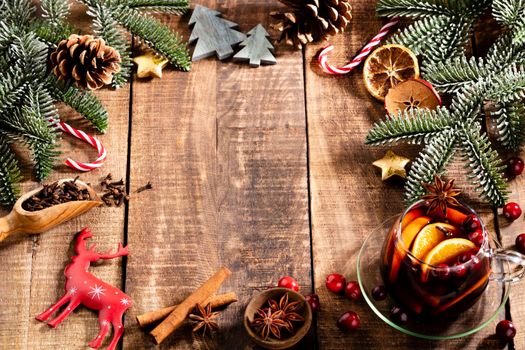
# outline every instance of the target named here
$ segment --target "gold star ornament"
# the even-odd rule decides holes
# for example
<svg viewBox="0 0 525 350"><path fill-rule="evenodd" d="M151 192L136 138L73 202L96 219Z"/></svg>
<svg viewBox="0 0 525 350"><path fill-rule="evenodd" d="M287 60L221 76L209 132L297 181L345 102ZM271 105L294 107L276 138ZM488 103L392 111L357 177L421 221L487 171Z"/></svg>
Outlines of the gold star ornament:
<svg viewBox="0 0 525 350"><path fill-rule="evenodd" d="M137 77L140 78L152 77L162 78L162 69L168 64L169 60L161 56L156 55L152 52L148 52L144 54L133 58L133 62L137 64Z"/></svg>
<svg viewBox="0 0 525 350"><path fill-rule="evenodd" d="M372 163L375 166L381 169L382 173L382 180L384 181L394 176L398 176L405 179L407 178L407 175L405 167L411 161L408 158L400 156L389 150L384 157Z"/></svg>

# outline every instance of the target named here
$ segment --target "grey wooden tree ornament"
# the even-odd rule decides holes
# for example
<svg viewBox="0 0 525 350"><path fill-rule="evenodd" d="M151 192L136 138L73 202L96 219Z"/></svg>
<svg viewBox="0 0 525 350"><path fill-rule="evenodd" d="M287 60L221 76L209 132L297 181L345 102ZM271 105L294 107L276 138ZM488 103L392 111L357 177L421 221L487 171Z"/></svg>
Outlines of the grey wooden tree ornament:
<svg viewBox="0 0 525 350"><path fill-rule="evenodd" d="M251 67L258 67L262 64L276 64L276 60L273 55L274 49L273 45L268 40L269 35L265 29L261 24L259 24L248 32L249 37L240 44L243 48L232 58L237 61L249 61Z"/></svg>
<svg viewBox="0 0 525 350"><path fill-rule="evenodd" d="M233 29L238 26L236 23L220 18L219 19L220 12L198 5L194 10L189 22L190 27L194 25L189 41L190 43L197 42L191 61L196 61L216 54L219 59L222 60L233 55L234 53L232 46L242 42L246 37L246 35Z"/></svg>

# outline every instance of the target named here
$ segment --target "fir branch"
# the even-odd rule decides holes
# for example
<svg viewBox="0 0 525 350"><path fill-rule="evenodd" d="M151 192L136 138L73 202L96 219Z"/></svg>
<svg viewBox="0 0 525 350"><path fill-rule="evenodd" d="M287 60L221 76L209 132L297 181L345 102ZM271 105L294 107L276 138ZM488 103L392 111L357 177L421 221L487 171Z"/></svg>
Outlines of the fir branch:
<svg viewBox="0 0 525 350"><path fill-rule="evenodd" d="M525 114L525 107L523 103L513 103L511 104L498 104L494 106L494 110L491 111L491 115L495 120L499 134L498 137L498 141L502 143L502 145L511 150L517 152L519 151L525 139Z"/></svg>
<svg viewBox="0 0 525 350"><path fill-rule="evenodd" d="M35 20L32 24L31 29L38 37L41 40L45 42L49 45L54 47L62 40L67 39L70 35L76 33L80 32L66 22L61 25L56 25L51 22L44 20Z"/></svg>
<svg viewBox="0 0 525 350"><path fill-rule="evenodd" d="M130 78L132 68L131 55L127 39L121 31L119 26L112 16L110 10L106 7L97 4L89 8L88 14L93 17L93 28L96 35L102 37L110 47L111 46L119 52L121 57L121 70L113 76L112 86L116 88L122 87Z"/></svg>
<svg viewBox="0 0 525 350"><path fill-rule="evenodd" d="M513 37L512 42L514 45L521 46L525 45L525 9L524 12L522 16L516 23L516 24L513 29Z"/></svg>
<svg viewBox="0 0 525 350"><path fill-rule="evenodd" d="M413 18L424 17L428 16L453 15L453 12L449 9L446 1L442 0L387 0L378 0L377 5L377 15L383 17L390 17L399 16Z"/></svg>
<svg viewBox="0 0 525 350"><path fill-rule="evenodd" d="M119 4L130 8L134 8L142 11L159 12L177 15L182 15L186 13L189 8L189 0L117 0Z"/></svg>
<svg viewBox="0 0 525 350"><path fill-rule="evenodd" d="M489 100L504 103L521 100L525 98L525 71L515 66L511 66L501 74L489 77L490 81L490 86L487 91L485 98Z"/></svg>
<svg viewBox="0 0 525 350"><path fill-rule="evenodd" d="M191 62L186 44L182 40L180 36L172 31L154 18L142 16L137 10L121 6L111 8L113 17L122 25L134 34L142 38L146 44L164 56L176 67L185 71L190 71Z"/></svg>
<svg viewBox="0 0 525 350"><path fill-rule="evenodd" d="M486 134L482 134L478 128L472 128L469 124L462 127L461 139L460 143L466 166L470 169L472 173L469 177L472 179L477 179L477 189L481 191L481 195L488 200L490 204L499 207L503 206L506 202L508 193L506 182L502 174L503 167L498 154L492 147Z"/></svg>
<svg viewBox="0 0 525 350"><path fill-rule="evenodd" d="M491 47L485 58L485 67L488 73L494 74L502 71L510 65L518 65L525 64L525 50L521 47L513 43L513 39L512 35L504 35L496 41Z"/></svg>
<svg viewBox="0 0 525 350"><path fill-rule="evenodd" d="M108 125L108 115L107 111L95 95L87 91L82 90L58 80L54 75L50 75L48 79L48 86L52 95L55 99L65 103L74 109L93 124L100 132L105 132Z"/></svg>
<svg viewBox="0 0 525 350"><path fill-rule="evenodd" d="M69 14L69 2L62 0L41 0L42 17L50 22L55 26L59 26L63 25L66 18Z"/></svg>
<svg viewBox="0 0 525 350"><path fill-rule="evenodd" d="M405 186L405 199L409 204L416 201L427 192L421 183L430 183L435 175L441 175L445 170L446 166L454 156L456 147L457 137L454 130L446 130L436 135L424 148L417 158L413 162Z"/></svg>
<svg viewBox="0 0 525 350"><path fill-rule="evenodd" d="M466 56L462 55L445 61L429 64L424 66L424 77L432 83L437 89L446 93L457 93L474 82L477 82L479 79L487 74L484 65L483 59L477 59L472 56L469 60Z"/></svg>
<svg viewBox="0 0 525 350"><path fill-rule="evenodd" d="M23 78L24 76L22 71L20 67L14 66L4 72L0 72L0 114L6 110L16 104L19 103L23 96L27 86Z"/></svg>
<svg viewBox="0 0 525 350"><path fill-rule="evenodd" d="M492 13L495 19L504 25L510 27L514 26L519 19L524 15L523 11L525 8L525 0L492 0Z"/></svg>
<svg viewBox="0 0 525 350"><path fill-rule="evenodd" d="M14 153L9 146L8 142L0 134L0 205L6 206L10 206L14 204L20 192L20 188L16 184L22 180L21 172L20 171L17 160L15 158Z"/></svg>
<svg viewBox="0 0 525 350"><path fill-rule="evenodd" d="M11 0L3 1L3 6L0 6L0 17L8 24L19 28L23 28L27 26L30 21L33 14L35 10L32 0Z"/></svg>
<svg viewBox="0 0 525 350"><path fill-rule="evenodd" d="M365 143L375 145L389 143L395 143L401 141L418 144L424 143L431 137L454 125L455 121L448 110L440 107L437 111L432 111L425 109L415 109L402 112L395 116L387 116L386 120L376 123L367 136Z"/></svg>

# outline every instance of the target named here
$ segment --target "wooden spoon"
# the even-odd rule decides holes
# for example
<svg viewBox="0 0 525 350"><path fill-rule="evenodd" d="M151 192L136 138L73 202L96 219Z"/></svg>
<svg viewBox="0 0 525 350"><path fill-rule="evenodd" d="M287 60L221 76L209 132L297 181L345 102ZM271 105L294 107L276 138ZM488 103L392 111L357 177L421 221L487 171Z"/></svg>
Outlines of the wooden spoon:
<svg viewBox="0 0 525 350"><path fill-rule="evenodd" d="M15 204L12 210L7 216L0 218L0 242L13 234L34 234L44 232L60 224L84 213L88 211L94 207L99 206L103 203L98 195L92 188L82 181L76 180L77 186L82 189L87 189L92 200L72 201L56 205L40 210L32 212L23 209L22 204L28 199L43 189L41 188L36 189L21 196ZM64 179L57 182L60 184L67 181L73 181L73 179Z"/></svg>

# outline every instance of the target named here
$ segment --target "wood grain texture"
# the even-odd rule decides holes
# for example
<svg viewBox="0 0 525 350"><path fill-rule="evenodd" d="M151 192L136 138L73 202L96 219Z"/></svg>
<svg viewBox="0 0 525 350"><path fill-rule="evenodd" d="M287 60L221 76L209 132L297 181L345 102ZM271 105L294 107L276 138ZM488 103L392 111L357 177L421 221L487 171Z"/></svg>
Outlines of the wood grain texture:
<svg viewBox="0 0 525 350"><path fill-rule="evenodd" d="M242 312L252 294L276 283L280 275L295 275L307 292L310 287L310 266L304 98L301 52L286 52L278 65L255 70L230 62L220 62L213 58L193 63L191 74L167 70L162 80L138 81L133 85L133 106L131 168L131 186L134 190L148 181L153 182L154 190L140 193L140 199L130 203L128 240L132 253L128 262L126 291L136 300L130 318L143 312L180 302L222 265L231 269L233 273L220 292L235 291L240 300L223 313L220 322L221 332L212 340L202 341L192 335L190 325L185 325L163 343L159 348L196 349L253 348L242 326ZM202 1L198 3L221 11L224 18L239 22L241 30L246 31L259 22L267 24L272 4L262 1ZM133 323L127 325L124 348L142 344L146 349L151 342L147 335ZM178 24L176 17L169 23L183 31L188 19Z"/></svg>
<svg viewBox="0 0 525 350"><path fill-rule="evenodd" d="M43 323L37 321L33 318L47 308L63 294L65 282L63 271L72 253L70 245L75 233L88 225L96 236L91 240L98 243L99 249L114 249L118 242L123 240L124 208L109 208L99 207L82 216L43 234L0 245L0 273L4 282L0 285L0 294L2 298L0 317L3 326L0 330L0 349L42 349L46 348L69 349L85 349L88 341L95 337L98 331L97 314L83 308L72 314L56 329L51 329ZM127 140L129 121L129 87L117 91L103 90L97 92L110 115L110 127L107 134L99 136L101 141L109 151L108 159L102 168L87 174L82 174L81 179L93 184L97 190L99 179L110 171L116 176L125 177L127 161ZM93 158L93 149L82 142L64 135L61 150L64 154L60 157L68 156L80 160ZM117 259L92 269L93 273L104 280L117 286L121 286L121 260ZM68 108L61 106L61 116L74 126L82 127L85 131L93 133L93 129L87 128L76 113ZM79 174L65 166L62 157L55 171L48 181L74 177ZM83 14L82 6L74 5L71 18L78 27L87 29L88 18ZM28 180L23 184L26 190L35 188L38 184ZM27 168L31 164L26 162Z"/></svg>
<svg viewBox="0 0 525 350"><path fill-rule="evenodd" d="M347 76L335 77L322 74L317 64L316 56L322 45L312 46L306 49L307 68L306 73L307 108L309 139L312 237L315 278L315 290L319 294L323 309L318 318L318 334L321 349L379 348L398 349L416 348L421 349L469 349L492 348L495 343L491 336L493 330L492 326L473 336L458 340L441 342L424 341L398 333L375 316L365 302L350 302L327 291L325 284L326 275L333 273L343 273L351 280L357 280L356 269L357 254L365 237L380 223L403 209L402 194L402 183L382 183L378 169L370 164L384 155L386 147L372 147L364 145L365 136L373 123L384 116L384 105L369 95L362 81L362 70L358 69ZM370 1L361 0L352 2L353 18L349 33L332 39L337 51L331 59L336 64L344 64L375 34L383 23L375 17ZM344 335L336 328L336 321L340 314L350 309L361 315L361 329L351 334ZM416 155L417 147L394 146L396 153L412 158ZM481 214L491 222L491 212L485 208ZM449 174L453 176L458 173L453 168Z"/></svg>

